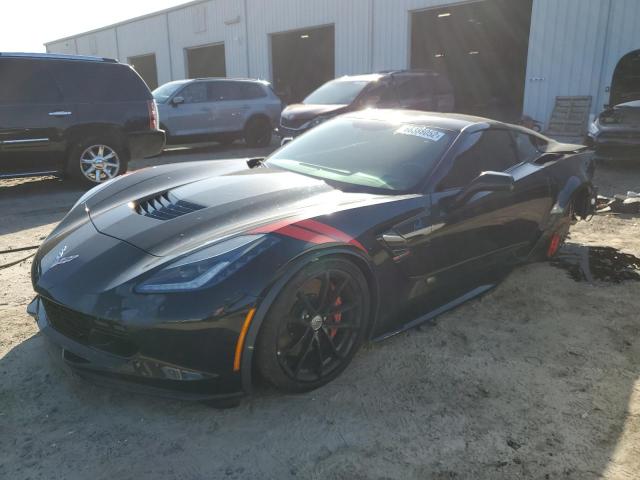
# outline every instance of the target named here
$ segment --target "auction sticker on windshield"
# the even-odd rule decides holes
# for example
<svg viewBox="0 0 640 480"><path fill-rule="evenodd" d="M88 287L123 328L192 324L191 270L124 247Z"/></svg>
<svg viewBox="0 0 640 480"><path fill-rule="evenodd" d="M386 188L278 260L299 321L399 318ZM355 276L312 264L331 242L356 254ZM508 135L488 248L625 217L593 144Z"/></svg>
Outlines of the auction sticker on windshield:
<svg viewBox="0 0 640 480"><path fill-rule="evenodd" d="M411 125L403 125L396 130L393 134L400 134L414 136L435 142L441 140L445 135L445 134L437 130L426 127Z"/></svg>

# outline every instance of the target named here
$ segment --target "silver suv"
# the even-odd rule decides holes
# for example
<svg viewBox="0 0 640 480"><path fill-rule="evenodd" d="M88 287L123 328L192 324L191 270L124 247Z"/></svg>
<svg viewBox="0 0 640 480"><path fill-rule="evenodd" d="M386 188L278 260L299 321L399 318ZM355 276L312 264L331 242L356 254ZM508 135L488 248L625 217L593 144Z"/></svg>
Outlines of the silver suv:
<svg viewBox="0 0 640 480"><path fill-rule="evenodd" d="M270 144L273 129L278 123L283 104L268 82L257 80L243 79L206 78L168 82L152 92L158 106L161 129L165 130L168 144L214 141L229 144L242 137L249 147L262 147Z"/></svg>

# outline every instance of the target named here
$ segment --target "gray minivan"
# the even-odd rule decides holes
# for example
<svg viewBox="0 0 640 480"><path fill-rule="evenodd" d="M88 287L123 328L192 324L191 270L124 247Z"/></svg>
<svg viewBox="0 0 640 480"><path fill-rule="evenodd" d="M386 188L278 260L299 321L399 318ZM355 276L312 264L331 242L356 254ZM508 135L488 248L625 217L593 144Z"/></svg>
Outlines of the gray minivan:
<svg viewBox="0 0 640 480"><path fill-rule="evenodd" d="M283 107L281 100L273 91L269 83L261 80L243 79L206 78L168 82L152 92L158 105L161 128L167 133L167 143L171 144L216 141L227 145L242 137L249 147L262 147L270 144L273 128L278 124L281 111Z"/></svg>

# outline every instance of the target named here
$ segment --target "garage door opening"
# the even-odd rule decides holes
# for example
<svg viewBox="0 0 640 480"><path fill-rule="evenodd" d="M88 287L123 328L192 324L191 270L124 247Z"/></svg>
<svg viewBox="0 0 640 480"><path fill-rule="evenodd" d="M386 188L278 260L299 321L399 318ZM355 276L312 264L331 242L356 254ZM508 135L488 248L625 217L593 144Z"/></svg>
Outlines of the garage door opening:
<svg viewBox="0 0 640 480"><path fill-rule="evenodd" d="M334 26L325 26L275 34L271 34L272 62L274 88L284 101L288 103L299 102L315 89L335 77L335 32Z"/></svg>
<svg viewBox="0 0 640 480"><path fill-rule="evenodd" d="M226 60L224 43L216 44L186 49L186 55L188 78L226 77Z"/></svg>
<svg viewBox="0 0 640 480"><path fill-rule="evenodd" d="M456 97L456 111L509 121L518 120L522 113L532 7L532 0L484 0L468 4L421 11L412 13L411 58L411 68L430 68L447 74L454 86Z"/></svg>
<svg viewBox="0 0 640 480"><path fill-rule="evenodd" d="M128 62L144 80L147 84L150 90L155 90L158 86L157 67L155 54L148 54L128 58Z"/></svg>
<svg viewBox="0 0 640 480"><path fill-rule="evenodd" d="M615 105L636 100L640 100L640 50L636 50L624 56L618 63L614 72L611 88L610 99L610 104Z"/></svg>

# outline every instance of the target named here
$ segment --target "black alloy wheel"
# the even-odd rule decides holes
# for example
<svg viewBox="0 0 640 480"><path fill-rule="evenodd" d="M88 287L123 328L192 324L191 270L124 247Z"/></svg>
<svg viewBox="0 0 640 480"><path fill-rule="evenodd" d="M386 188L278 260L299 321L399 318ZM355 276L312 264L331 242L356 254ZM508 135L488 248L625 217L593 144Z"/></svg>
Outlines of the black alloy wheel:
<svg viewBox="0 0 640 480"><path fill-rule="evenodd" d="M367 283L360 269L348 261L336 258L312 263L306 267L290 281L276 300L262 328L258 342L257 357L258 367L264 378L279 389L291 392L302 392L317 388L336 378L348 365L363 341L367 328L370 300Z"/></svg>

